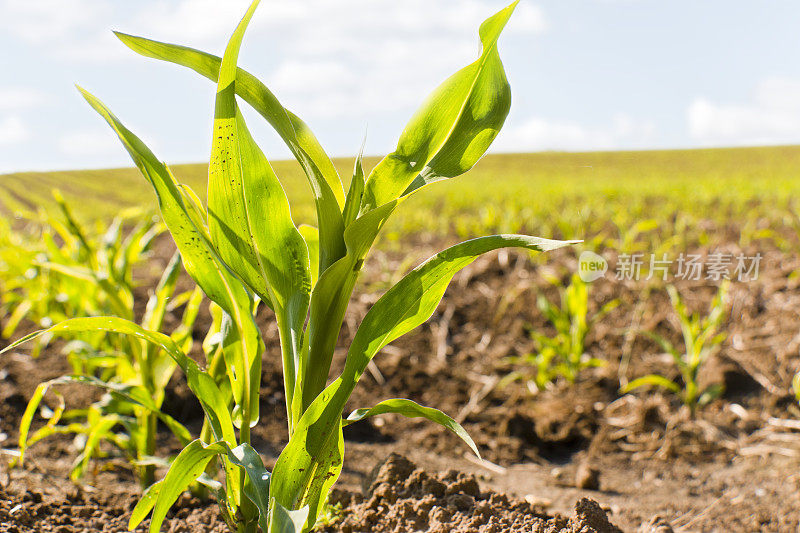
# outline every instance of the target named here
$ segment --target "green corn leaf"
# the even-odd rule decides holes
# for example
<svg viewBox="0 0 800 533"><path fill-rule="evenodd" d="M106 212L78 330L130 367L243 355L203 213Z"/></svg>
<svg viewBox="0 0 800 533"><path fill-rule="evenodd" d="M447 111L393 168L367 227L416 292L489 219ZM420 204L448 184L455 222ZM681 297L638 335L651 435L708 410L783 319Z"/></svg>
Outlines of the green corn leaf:
<svg viewBox="0 0 800 533"><path fill-rule="evenodd" d="M96 420L90 421L86 441L80 454L75 460L70 476L73 481L83 477L89 465L89 462L97 449L101 440L109 438L112 428L120 423L120 417L116 415L105 415Z"/></svg>
<svg viewBox="0 0 800 533"><path fill-rule="evenodd" d="M169 415L160 411L145 389L128 385L103 381L93 376L75 375L67 375L45 382L49 386L64 384L84 384L105 390L113 397L120 399L128 403L140 406L155 414L173 433L184 446L192 440L191 434L186 427Z"/></svg>
<svg viewBox="0 0 800 533"><path fill-rule="evenodd" d="M304 507L298 510L292 511L288 510L280 504L277 500L273 499L271 509L270 527L268 531L271 533L301 533L305 531L304 527L307 523L309 516L309 507Z"/></svg>
<svg viewBox="0 0 800 533"><path fill-rule="evenodd" d="M344 227L341 211L344 204L344 196L341 181L330 159L306 124L283 106L264 84L251 74L239 68L236 72L235 92L266 119L281 137L303 168L315 197L318 225L321 229L321 269L325 270L345 253L342 235ZM182 46L155 41L140 37L118 33L117 37L127 46L141 55L174 63L191 69L214 82L218 82L222 60L217 56Z"/></svg>
<svg viewBox="0 0 800 533"><path fill-rule="evenodd" d="M195 362L180 351L174 341L164 334L145 330L135 323L115 317L89 317L66 320L47 329L34 332L0 350L0 354L7 352L27 342L43 335L90 331L103 331L128 335L154 343L171 356L186 375L188 385L200 402L218 440L223 440L232 444L236 443L235 433L228 409L223 396L213 378L199 368Z"/></svg>
<svg viewBox="0 0 800 533"><path fill-rule="evenodd" d="M479 32L483 49L480 58L452 76L433 92L407 125L400 138L396 150L381 161L370 174L366 184L362 211L372 209L405 194L410 193L429 183L460 175L470 169L483 155L500 130L509 111L511 98L510 89L497 48L497 40L517 4L515 2L483 22Z"/></svg>
<svg viewBox="0 0 800 533"><path fill-rule="evenodd" d="M208 308L209 313L212 319L212 323L207 332L202 344L203 350L206 355L207 362L210 362L217 352L221 347L223 339L222 329L225 316L224 312L215 302L210 302Z"/></svg>
<svg viewBox="0 0 800 533"><path fill-rule="evenodd" d="M557 241L521 235L493 235L474 239L453 246L435 255L411 271L376 302L365 317L354 338L349 350L344 374L347 378L360 376L373 356L388 343L423 323L433 314L451 279L458 271L474 261L479 255L504 247L518 247L536 251L548 251L568 245L575 241Z"/></svg>
<svg viewBox="0 0 800 533"><path fill-rule="evenodd" d="M281 336L286 395L289 400L293 397L304 325L308 309L311 289L308 249L300 233L292 222L288 200L268 161L249 133L235 99L236 62L244 32L259 2L255 0L235 31L226 49L219 73L208 188L209 226L211 237L222 258L256 294L272 303Z"/></svg>
<svg viewBox="0 0 800 533"><path fill-rule="evenodd" d="M246 292L239 282L228 271L201 229L196 227L185 206L181 190L168 168L156 158L150 150L114 116L106 106L87 91L79 88L85 99L108 123L117 134L136 165L153 187L157 195L162 216L173 237L184 262L187 271L208 297L233 314L234 302L243 300Z"/></svg>
<svg viewBox="0 0 800 533"><path fill-rule="evenodd" d="M202 291L199 287L195 286L191 292L185 306L180 325L172 332L171 337L181 348L184 353L188 353L191 349L193 341L192 335L194 325L198 316L203 299L203 295ZM166 382L162 382L159 378L159 373L155 371L157 388L162 388L166 386ZM167 383L169 379L167 376Z"/></svg>
<svg viewBox="0 0 800 533"><path fill-rule="evenodd" d="M313 226L302 224L298 228L308 247L310 266L310 277L312 290L316 283L319 275L320 257L320 251L319 230Z"/></svg>
<svg viewBox="0 0 800 533"><path fill-rule="evenodd" d="M210 235L208 234L207 219L207 212L200 199L194 191L187 184L178 184L179 189L188 215L191 219L197 231L202 232L206 238L210 243Z"/></svg>
<svg viewBox="0 0 800 533"><path fill-rule="evenodd" d="M363 168L363 152L366 140L365 138L355 161L352 180L348 191L343 211L344 225L346 227L356 219L359 213L363 197L365 184L365 176Z"/></svg>
<svg viewBox="0 0 800 533"><path fill-rule="evenodd" d="M174 292L178 277L180 273L181 261L179 252L175 252L169 262L158 283L154 293L148 300L143 318L141 323L144 328L153 331L160 331L162 327L168 304Z"/></svg>
<svg viewBox="0 0 800 533"><path fill-rule="evenodd" d="M184 202L185 192L178 185L169 169L155 157L151 151L113 115L105 105L89 93L80 89L85 99L108 123L117 134L138 168L155 189L162 217L172 236L181 255L185 269L208 297L231 315L242 330L242 337L245 341L243 352L245 359L240 365L247 370L241 373L253 374L260 373L260 338L251 312L252 298L242 284L228 269L209 240L205 228L196 225L196 205L188 210ZM258 402L248 407L252 417L250 423L255 423L258 413ZM239 405L248 399L238 395L236 400ZM261 300L269 301L265 294Z"/></svg>
<svg viewBox="0 0 800 533"><path fill-rule="evenodd" d="M183 449L173 461L155 497L149 531L155 533L159 531L168 511L179 497L199 476L203 474L207 465L215 456L227 454L228 448L221 442L206 445L199 439L192 442ZM138 524L130 524L134 526Z"/></svg>
<svg viewBox="0 0 800 533"><path fill-rule="evenodd" d="M242 468L245 472L248 479L244 490L246 495L259 511L259 524L264 532L268 532L269 510L269 494L270 476L257 452L246 442L228 451L228 458L230 462Z"/></svg>
<svg viewBox="0 0 800 533"><path fill-rule="evenodd" d="M174 460L165 478L148 488L135 508L128 524L129 529L134 529L152 510L153 514L149 531L158 531L168 511L182 492L188 488L190 484L197 480L209 485L220 495L224 495L220 484L212 480L201 480L208 462L216 456L223 455L233 464L243 469L248 477L248 482L245 488L246 495L258 508L260 515L260 521L263 531L267 531L269 474L266 470L260 457L250 445L244 444L232 448L226 443L222 441L207 445L198 439L189 443Z"/></svg>
<svg viewBox="0 0 800 533"><path fill-rule="evenodd" d="M369 417L390 413L400 414L409 418L425 418L441 425L449 430L463 440L479 458L480 454L474 442L463 427L453 419L441 411L436 409L422 406L408 399L389 399L381 402L370 408L362 408L354 411L342 422L345 426Z"/></svg>
<svg viewBox="0 0 800 533"><path fill-rule="evenodd" d="M82 266L57 263L52 262L33 263L52 272L56 272L60 274L76 280L95 284L100 287L107 298L113 312L120 316L128 319L132 318L133 298L130 292L109 282L108 278L99 272Z"/></svg>
<svg viewBox="0 0 800 533"><path fill-rule="evenodd" d="M218 509L219 509L223 519L229 527L231 531L235 531L236 527L235 522L231 516L229 508L227 504L228 500L227 496L226 487L220 482L210 477L207 471L197 479L197 483L209 489L216 499L218 503Z"/></svg>
<svg viewBox="0 0 800 533"><path fill-rule="evenodd" d="M27 405L20 422L19 433L19 437L18 441L20 450L19 463L23 465L25 452L29 444L28 436L35 414L49 387L49 383L41 383L36 388ZM54 425L58 421L53 421Z"/></svg>
<svg viewBox="0 0 800 533"><path fill-rule="evenodd" d="M472 240L454 246L434 256L410 272L377 301L366 315L351 345L342 375L317 396L303 414L288 445L281 454L274 469L270 495L288 509L297 509L307 504L310 509L309 522L313 523L332 483L340 473L343 448L341 415L345 405L358 380L375 354L388 343L421 324L431 316L455 273L475 260L479 255L503 247L520 247L538 251L552 250L571 243L564 241L555 241L520 235L496 235Z"/></svg>
<svg viewBox="0 0 800 533"><path fill-rule="evenodd" d="M98 270L98 264L96 260L96 251L86 236L86 232L73 214L71 209L59 191L55 189L52 194L56 202L66 221L66 228L70 235L75 238L85 252L91 269Z"/></svg>
<svg viewBox="0 0 800 533"><path fill-rule="evenodd" d="M14 332L20 323L33 308L33 302L29 299L24 299L14 309L10 316L6 318L6 322L0 334L3 338L9 338Z"/></svg>
<svg viewBox="0 0 800 533"><path fill-rule="evenodd" d="M174 293L181 266L180 252L175 252L167 266L158 283L155 291L148 300L143 318L141 323L144 328L151 331L161 331L168 305ZM155 390L160 390L164 386L159 386L164 380L168 380L174 370L174 362L166 357L162 357L160 366L157 357L159 351L152 343L142 342L142 358L140 365L141 378L147 387L151 387Z"/></svg>
<svg viewBox="0 0 800 533"><path fill-rule="evenodd" d="M326 384L334 350L347 306L364 260L378 233L401 200L396 200L364 214L349 224L345 232L347 254L322 273L311 294L310 315L308 332L309 340L309 355L301 361L301 374L303 378L303 410L309 406Z"/></svg>
<svg viewBox="0 0 800 533"><path fill-rule="evenodd" d="M343 387L339 388L342 379L338 379L322 392L301 417L289 442L280 455L274 469L270 486L270 500L289 510L309 509L305 528L310 529L314 524L326 500L329 491L341 472L344 454L344 442L342 430L342 409L345 402L339 400L350 393Z"/></svg>
<svg viewBox="0 0 800 533"><path fill-rule="evenodd" d="M119 273L118 277L127 283L131 284L130 274L131 272L130 267L149 249L154 238L165 230L161 223L150 222L142 224L137 230L130 233L122 244L117 257L114 263L114 269Z"/></svg>
<svg viewBox="0 0 800 533"><path fill-rule="evenodd" d="M28 449L38 442L53 435L76 435L80 434L84 435L88 433L87 425L79 423L71 423L64 425L45 425L28 438L27 447ZM117 442L114 433L107 435L108 441ZM120 448L125 449L128 447L123 444Z"/></svg>
<svg viewBox="0 0 800 533"><path fill-rule="evenodd" d="M128 530L133 530L147 517L155 504L163 484L163 480L161 480L149 486L143 493L133 510L128 523Z"/></svg>
<svg viewBox="0 0 800 533"><path fill-rule="evenodd" d="M258 418L258 386L250 386L260 382L261 357L263 346L257 337L253 339L252 343L258 343L259 347L252 358L248 356L247 345L242 338L243 330L231 316L223 311L220 333L222 340L222 354L228 371L227 375L236 404L233 411L233 420L237 427L242 427L244 420L243 406L248 403L250 410L250 428L254 425ZM257 335L257 331L250 332L253 336Z"/></svg>
<svg viewBox="0 0 800 533"><path fill-rule="evenodd" d="M621 393L626 393L643 386L652 386L664 388L676 394L681 394L681 389L679 385L663 376L651 374L633 380L620 389Z"/></svg>

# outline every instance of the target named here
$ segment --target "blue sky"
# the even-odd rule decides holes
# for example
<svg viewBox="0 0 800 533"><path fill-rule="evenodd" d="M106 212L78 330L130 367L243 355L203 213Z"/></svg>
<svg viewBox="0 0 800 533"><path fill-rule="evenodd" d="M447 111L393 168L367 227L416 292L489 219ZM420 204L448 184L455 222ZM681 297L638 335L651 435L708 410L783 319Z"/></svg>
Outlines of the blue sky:
<svg viewBox="0 0 800 533"><path fill-rule="evenodd" d="M634 149L800 143L800 2L593 0L522 0L499 44L513 92L511 115L492 149L500 151ZM113 29L179 43L219 53L247 5L247 0L0 0L0 127L0 172L130 165L127 155L98 116L84 103L72 85L77 82L101 98L168 163L203 161L209 154L214 85L189 71L136 56L111 35ZM285 105L307 121L331 155L354 155L367 129L367 154L390 152L404 124L428 92L450 74L475 59L478 50L477 28L481 21L506 3L492 0L263 0L245 40L240 64L264 80ZM279 139L250 112L248 123L270 158L288 157Z"/></svg>

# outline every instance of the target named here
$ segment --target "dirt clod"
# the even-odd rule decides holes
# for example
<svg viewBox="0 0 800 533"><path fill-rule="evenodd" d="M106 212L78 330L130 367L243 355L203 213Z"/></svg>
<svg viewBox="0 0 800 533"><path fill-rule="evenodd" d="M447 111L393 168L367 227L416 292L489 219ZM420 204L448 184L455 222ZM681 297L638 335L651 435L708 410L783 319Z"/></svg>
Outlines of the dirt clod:
<svg viewBox="0 0 800 533"><path fill-rule="evenodd" d="M600 471L587 463L581 463L576 471L575 482L575 486L580 489L589 490L600 490Z"/></svg>
<svg viewBox="0 0 800 533"><path fill-rule="evenodd" d="M603 509L594 501L584 498L576 504L574 517L570 519L545 515L525 501L509 499L506 495L489 491L483 492L474 476L452 471L442 474L428 474L403 457L393 454L375 469L367 490L360 499L357 495L345 497L340 493L335 497L341 503L348 502L341 513L322 530L329 533L338 531L361 532L499 533L620 533L621 531L610 523Z"/></svg>
<svg viewBox="0 0 800 533"><path fill-rule="evenodd" d="M576 503L575 508L576 516L570 520L573 523L573 532L590 533L623 533L620 529L610 523L605 512L597 502L587 498L583 498Z"/></svg>

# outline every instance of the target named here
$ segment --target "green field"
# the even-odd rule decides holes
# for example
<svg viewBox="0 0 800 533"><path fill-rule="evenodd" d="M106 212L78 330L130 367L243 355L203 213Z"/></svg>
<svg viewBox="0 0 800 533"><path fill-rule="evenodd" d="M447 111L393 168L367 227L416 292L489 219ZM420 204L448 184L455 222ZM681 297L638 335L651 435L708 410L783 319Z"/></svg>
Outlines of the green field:
<svg viewBox="0 0 800 533"><path fill-rule="evenodd" d="M618 241L616 246L650 233L660 240L698 225L708 234L733 222L742 229L744 239L764 236L796 223L796 198L800 197L800 146L782 147L624 152L505 154L487 156L467 175L431 186L402 205L384 232L390 240L401 234L455 235L462 238L490 231L522 231L545 236L594 239L596 246L615 246L602 236ZM143 206L155 209L154 195L136 169L101 170L17 173L0 176L0 201L7 211L22 213L53 206L51 189L59 189L81 218L106 220L126 207ZM296 223L314 223L313 201L300 168L295 162L277 161L272 163L290 198ZM201 197L205 197L206 165L177 165L173 169L178 179L192 187ZM352 159L342 158L334 160L346 186L349 181ZM378 160L367 157L364 168L370 169ZM695 236L701 244L714 235Z"/></svg>

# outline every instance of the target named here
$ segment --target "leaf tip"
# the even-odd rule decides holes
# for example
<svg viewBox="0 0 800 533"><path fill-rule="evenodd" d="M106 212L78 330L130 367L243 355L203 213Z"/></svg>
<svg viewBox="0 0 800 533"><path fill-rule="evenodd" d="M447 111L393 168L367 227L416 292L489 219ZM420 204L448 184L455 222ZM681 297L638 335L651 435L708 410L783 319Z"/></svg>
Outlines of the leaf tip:
<svg viewBox="0 0 800 533"><path fill-rule="evenodd" d="M83 87L76 83L75 86L77 90L78 90L85 100L91 104L97 99L87 90L83 88Z"/></svg>
<svg viewBox="0 0 800 533"><path fill-rule="evenodd" d="M133 35L118 31L112 29L112 33L126 46L134 51L138 51L135 45L136 45L137 37Z"/></svg>

